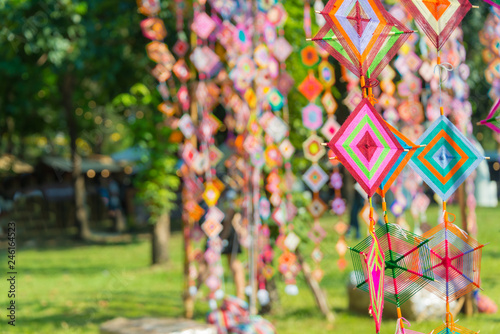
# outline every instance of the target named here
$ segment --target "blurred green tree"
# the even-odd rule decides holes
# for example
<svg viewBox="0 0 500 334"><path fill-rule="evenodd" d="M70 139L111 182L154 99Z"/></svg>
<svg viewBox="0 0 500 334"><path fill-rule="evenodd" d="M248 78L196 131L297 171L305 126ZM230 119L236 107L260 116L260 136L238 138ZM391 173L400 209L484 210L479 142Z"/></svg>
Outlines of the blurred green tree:
<svg viewBox="0 0 500 334"><path fill-rule="evenodd" d="M15 152L15 139L22 144L26 135L41 134L53 139L56 132L68 133L69 149L72 161L77 224L80 238L85 239L90 237L87 213L85 209L85 192L84 177L81 172L81 156L92 152L101 153L104 144L120 137L126 138L123 142L132 143L127 135L120 135L118 131L126 132L123 116L112 104L113 98L127 90L146 76L144 69L148 61L144 54L144 44L139 27L140 18L135 4L114 0L102 2L97 0L83 1L55 0L36 1L20 0L0 3L0 11L4 14L3 27L0 33L0 40L4 46L0 51L0 68L5 69L6 76L0 85L0 108L6 111L7 117L1 118L0 127L6 134L5 151ZM24 152L21 144L16 153ZM108 136L115 133L119 136Z"/></svg>

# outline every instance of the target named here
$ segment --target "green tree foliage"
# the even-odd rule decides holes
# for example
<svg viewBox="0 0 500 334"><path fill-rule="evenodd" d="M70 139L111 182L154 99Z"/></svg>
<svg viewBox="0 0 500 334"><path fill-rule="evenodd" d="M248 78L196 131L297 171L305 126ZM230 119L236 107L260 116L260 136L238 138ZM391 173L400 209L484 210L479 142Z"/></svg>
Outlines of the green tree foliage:
<svg viewBox="0 0 500 334"><path fill-rule="evenodd" d="M150 107L160 103L158 93L149 89L146 85L139 83L133 86L128 93L119 94L113 102L117 109L123 109L125 113L130 114L129 123L134 142L145 152L141 158L140 171L136 184L139 191L139 196L147 203L152 223L156 221L161 215L172 210L176 206L175 201L177 197L176 191L179 186L180 181L176 173L177 157L175 153L179 146L169 141L172 131L164 122L163 114Z"/></svg>

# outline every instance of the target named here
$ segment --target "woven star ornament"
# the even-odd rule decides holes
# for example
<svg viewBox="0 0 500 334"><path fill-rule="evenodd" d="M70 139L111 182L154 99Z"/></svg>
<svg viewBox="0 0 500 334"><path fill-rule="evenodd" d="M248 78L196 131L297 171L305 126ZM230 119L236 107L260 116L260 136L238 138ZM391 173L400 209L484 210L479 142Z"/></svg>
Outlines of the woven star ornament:
<svg viewBox="0 0 500 334"><path fill-rule="evenodd" d="M329 148L333 151L337 158L349 171L356 180L365 191L371 197L375 192L403 152L404 149L387 124L371 104L369 100L365 98L361 102L350 115L328 144Z"/></svg>
<svg viewBox="0 0 500 334"><path fill-rule="evenodd" d="M430 258L432 265L432 271L435 277L434 281L429 283L426 288L437 296L450 302L480 287L480 265L483 245L478 242L449 221L442 223L425 233L422 237L430 239L429 244L431 254Z"/></svg>
<svg viewBox="0 0 500 334"><path fill-rule="evenodd" d="M419 174L429 187L431 187L445 202L454 192L477 167L485 158L471 142L444 116L439 116L415 143L426 146L417 148L409 163L413 170Z"/></svg>
<svg viewBox="0 0 500 334"><path fill-rule="evenodd" d="M385 301L392 303L399 307L434 279L432 269L430 254L430 250L427 244L429 240L412 233L403 229L397 225L388 223L376 230L374 234L378 242L380 250L383 255L384 267L383 292ZM353 248L350 248L354 270L356 283L356 287L366 292L370 292L370 280L369 282L370 269L365 259L368 258L374 244L374 238L370 235Z"/></svg>
<svg viewBox="0 0 500 334"><path fill-rule="evenodd" d="M312 40L325 50L358 77L363 76L370 78L376 78L393 57L408 38L412 31L407 28L386 11L379 0L330 0L321 13L327 22Z"/></svg>
<svg viewBox="0 0 500 334"><path fill-rule="evenodd" d="M414 18L417 24L424 32L439 51L455 29L460 23L472 6L468 0L401 0L406 9Z"/></svg>

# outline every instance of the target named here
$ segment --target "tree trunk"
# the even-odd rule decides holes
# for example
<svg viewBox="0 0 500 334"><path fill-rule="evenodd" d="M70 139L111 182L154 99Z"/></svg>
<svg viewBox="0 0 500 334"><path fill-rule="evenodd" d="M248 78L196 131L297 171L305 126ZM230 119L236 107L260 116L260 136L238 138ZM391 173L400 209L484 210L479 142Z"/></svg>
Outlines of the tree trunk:
<svg viewBox="0 0 500 334"><path fill-rule="evenodd" d="M14 138L13 140L14 135L14 131L15 123L14 118L9 116L6 120L7 138L6 153L9 154L14 154Z"/></svg>
<svg viewBox="0 0 500 334"><path fill-rule="evenodd" d="M165 213L160 216L153 229L152 242L152 265L168 263L169 259L169 254L168 247L170 235L170 215L167 213Z"/></svg>
<svg viewBox="0 0 500 334"><path fill-rule="evenodd" d="M72 175L74 190L75 216L77 225L79 232L78 237L83 240L86 240L90 238L91 234L88 221L88 217L85 205L86 192L85 187L85 180L82 174L81 163L81 158L77 152L76 141L78 137L78 132L74 112L73 100L74 82L73 77L68 73L64 74L60 83L60 88L62 99L62 103L67 123L69 133L72 165L73 165Z"/></svg>

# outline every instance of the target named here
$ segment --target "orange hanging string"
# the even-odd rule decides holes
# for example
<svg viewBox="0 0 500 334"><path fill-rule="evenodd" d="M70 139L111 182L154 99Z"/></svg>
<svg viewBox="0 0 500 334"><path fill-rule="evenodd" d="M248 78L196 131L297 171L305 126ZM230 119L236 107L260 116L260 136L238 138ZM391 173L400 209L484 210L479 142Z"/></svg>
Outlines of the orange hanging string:
<svg viewBox="0 0 500 334"><path fill-rule="evenodd" d="M400 307L397 307L397 315L400 322L400 325L401 329L404 329L404 322L402 316L401 310Z"/></svg>
<svg viewBox="0 0 500 334"><path fill-rule="evenodd" d="M385 197L385 193L382 197L382 209L384 213L384 220L385 224L389 224L388 223L387 206Z"/></svg>
<svg viewBox="0 0 500 334"><path fill-rule="evenodd" d="M443 201L443 208L444 222L447 223L448 223L448 219L446 209L446 201Z"/></svg>
<svg viewBox="0 0 500 334"><path fill-rule="evenodd" d="M367 98L368 96L366 88L366 84L364 76L360 76L360 83L362 91L363 97L363 98Z"/></svg>

